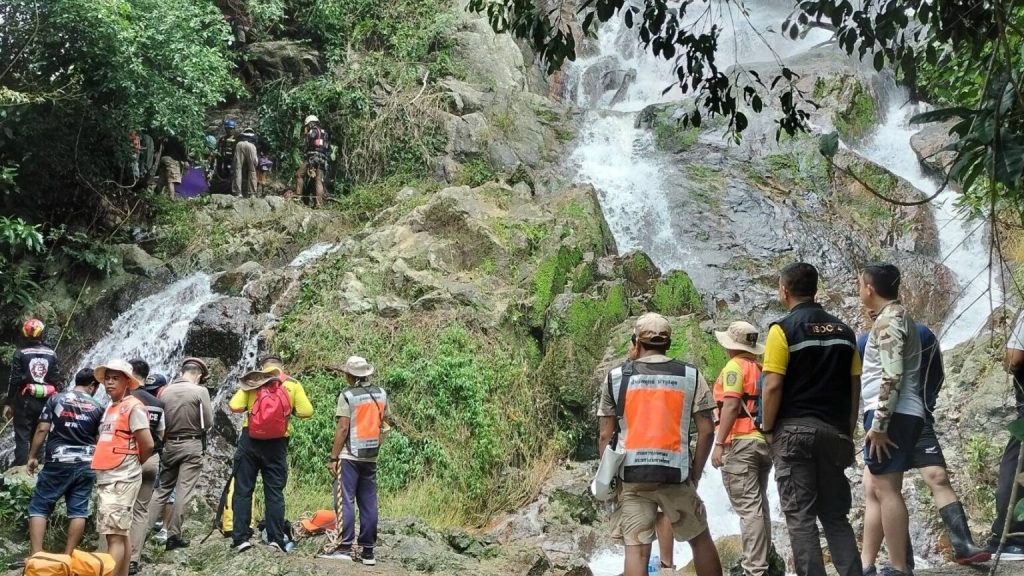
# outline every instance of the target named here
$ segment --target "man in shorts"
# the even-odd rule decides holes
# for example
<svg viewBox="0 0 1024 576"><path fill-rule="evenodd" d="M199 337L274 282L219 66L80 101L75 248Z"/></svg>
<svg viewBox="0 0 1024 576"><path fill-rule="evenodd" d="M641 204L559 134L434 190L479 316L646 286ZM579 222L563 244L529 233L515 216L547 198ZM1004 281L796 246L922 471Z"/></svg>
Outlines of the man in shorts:
<svg viewBox="0 0 1024 576"><path fill-rule="evenodd" d="M598 410L601 447L613 444L626 455L620 472L619 523L626 549L624 576L645 576L660 515L671 524L674 540L690 542L697 576L721 576L721 562L709 532L704 505L697 494L697 486L710 453L714 435L713 412L715 405L706 381L695 367L666 356L671 344L671 325L662 315L648 313L635 322L630 360L608 372L607 386L603 386ZM691 462L689 436L693 423L697 431L696 455Z"/></svg>
<svg viewBox="0 0 1024 576"><path fill-rule="evenodd" d="M906 559L911 552L908 537L908 513L902 493L903 475L913 467L915 448L924 424L925 405L922 399L920 374L921 344L917 328L908 311L899 301L900 271L892 264L872 263L864 267L859 276L859 296L865 308L879 311L867 340L863 361L862 396L864 402L865 456L866 469L863 482L866 500L861 557L865 575L875 571L875 562L884 537L892 567L890 574L897 576L913 573Z"/></svg>
<svg viewBox="0 0 1024 576"><path fill-rule="evenodd" d="M106 539L107 549L116 562L115 576L128 576L131 553L129 534L133 520L133 510L142 482L143 465L153 453L154 443L147 410L144 404L130 393L131 388L137 388L141 383L133 373L132 366L124 360L115 359L93 369L97 380L102 381L111 402L104 415L91 467L96 471L97 494L96 515L97 532Z"/></svg>
<svg viewBox="0 0 1024 576"><path fill-rule="evenodd" d="M38 452L45 442L44 465L38 476L29 506L29 532L31 544L31 554L41 551L48 519L53 513L57 499L65 498L69 523L64 554L70 554L81 540L89 513L89 505L96 476L91 467L91 461L104 409L93 397L99 385L94 378L93 370L87 368L76 373L74 388L50 397L43 409L28 454L28 471L34 474L39 468Z"/></svg>

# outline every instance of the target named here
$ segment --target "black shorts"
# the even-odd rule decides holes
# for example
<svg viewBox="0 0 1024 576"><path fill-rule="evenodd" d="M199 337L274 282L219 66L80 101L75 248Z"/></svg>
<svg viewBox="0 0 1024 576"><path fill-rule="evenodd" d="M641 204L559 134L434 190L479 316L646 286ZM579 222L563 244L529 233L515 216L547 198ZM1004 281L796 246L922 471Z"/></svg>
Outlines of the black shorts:
<svg viewBox="0 0 1024 576"><path fill-rule="evenodd" d="M914 467L914 457L918 440L921 434L925 418L906 414L896 413L889 418L888 435L897 447L890 447L890 458L883 460L875 460L869 456L866 442L864 449L865 463L872 474L877 475L899 472L906 472ZM875 411L869 410L864 413L864 429L870 431Z"/></svg>
<svg viewBox="0 0 1024 576"><path fill-rule="evenodd" d="M941 447L934 429L933 423L925 421L918 441L915 448L912 460L912 464L913 468L918 469L935 466L946 468L947 466Z"/></svg>

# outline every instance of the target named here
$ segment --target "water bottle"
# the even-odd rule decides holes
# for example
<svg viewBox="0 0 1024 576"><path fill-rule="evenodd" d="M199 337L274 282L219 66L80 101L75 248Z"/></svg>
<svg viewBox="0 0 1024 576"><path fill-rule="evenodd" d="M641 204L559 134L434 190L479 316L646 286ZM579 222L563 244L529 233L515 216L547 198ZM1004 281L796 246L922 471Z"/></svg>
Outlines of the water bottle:
<svg viewBox="0 0 1024 576"><path fill-rule="evenodd" d="M659 574L661 565L659 555L653 553L650 558L649 563L647 569L647 574Z"/></svg>

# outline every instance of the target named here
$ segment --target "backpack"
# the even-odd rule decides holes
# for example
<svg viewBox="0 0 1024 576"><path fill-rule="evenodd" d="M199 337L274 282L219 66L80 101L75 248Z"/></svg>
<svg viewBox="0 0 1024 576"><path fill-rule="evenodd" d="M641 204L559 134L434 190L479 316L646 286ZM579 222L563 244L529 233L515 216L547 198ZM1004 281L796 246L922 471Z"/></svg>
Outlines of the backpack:
<svg viewBox="0 0 1024 576"><path fill-rule="evenodd" d="M74 576L111 576L114 572L116 564L114 559L110 554L98 552L88 552L75 549L71 555L71 569Z"/></svg>
<svg viewBox="0 0 1024 576"><path fill-rule="evenodd" d="M274 380L258 388L256 392L256 398L250 412L248 422L249 438L260 440L276 439L285 437L288 429L288 423L292 408L289 396L281 380Z"/></svg>
<svg viewBox="0 0 1024 576"><path fill-rule="evenodd" d="M37 552L26 560L23 574L26 576L72 576L72 560L70 556L62 554L53 554L45 552Z"/></svg>

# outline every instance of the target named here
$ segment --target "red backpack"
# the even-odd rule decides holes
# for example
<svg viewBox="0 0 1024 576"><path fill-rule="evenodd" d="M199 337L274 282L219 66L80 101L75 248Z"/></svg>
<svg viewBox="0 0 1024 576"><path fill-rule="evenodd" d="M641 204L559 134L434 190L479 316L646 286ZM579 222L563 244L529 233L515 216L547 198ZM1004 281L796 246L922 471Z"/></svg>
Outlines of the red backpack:
<svg viewBox="0 0 1024 576"><path fill-rule="evenodd" d="M256 392L256 398L249 414L248 423L249 436L253 439L266 440L286 437L289 419L292 410L291 402L282 380L272 380L259 388Z"/></svg>

